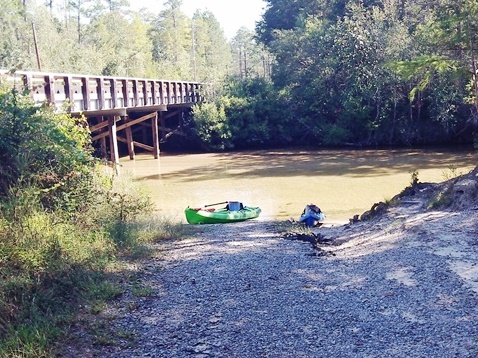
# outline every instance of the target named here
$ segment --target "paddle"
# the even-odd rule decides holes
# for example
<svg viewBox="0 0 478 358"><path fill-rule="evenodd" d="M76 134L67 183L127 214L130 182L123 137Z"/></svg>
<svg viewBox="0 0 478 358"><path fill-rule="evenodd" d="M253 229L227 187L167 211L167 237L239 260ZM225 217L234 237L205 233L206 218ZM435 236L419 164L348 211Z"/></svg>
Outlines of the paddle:
<svg viewBox="0 0 478 358"><path fill-rule="evenodd" d="M223 204L227 204L228 202L229 201L224 201L226 202L222 202L213 204L204 205L204 207L214 206Z"/></svg>

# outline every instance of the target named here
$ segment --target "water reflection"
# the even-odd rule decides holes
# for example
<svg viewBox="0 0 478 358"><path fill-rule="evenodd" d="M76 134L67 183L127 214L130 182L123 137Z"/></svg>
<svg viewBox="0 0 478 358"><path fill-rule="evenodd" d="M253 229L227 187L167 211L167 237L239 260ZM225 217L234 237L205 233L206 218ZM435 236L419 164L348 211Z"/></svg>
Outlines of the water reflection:
<svg viewBox="0 0 478 358"><path fill-rule="evenodd" d="M284 220L290 217L297 219L305 204L313 202L320 206L330 222L343 222L355 214L359 214L367 210L376 202L390 199L410 183L412 171L418 171L420 181L438 182L458 173L465 173L476 166L477 154L469 150L333 150L308 151L298 150L278 150L223 153L164 155L157 161L148 154L138 155L134 161L122 157L122 172L130 172L136 180L143 181L150 189L160 214L184 222L183 208L228 200L238 200L252 206L260 206L263 211L260 218L268 220L275 219Z"/></svg>

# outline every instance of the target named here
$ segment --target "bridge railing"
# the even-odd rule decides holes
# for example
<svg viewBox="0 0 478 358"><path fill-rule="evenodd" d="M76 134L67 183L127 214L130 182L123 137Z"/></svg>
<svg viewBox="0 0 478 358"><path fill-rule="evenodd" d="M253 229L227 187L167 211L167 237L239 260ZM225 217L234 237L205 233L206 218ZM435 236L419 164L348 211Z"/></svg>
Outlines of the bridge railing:
<svg viewBox="0 0 478 358"><path fill-rule="evenodd" d="M37 104L48 102L54 104L57 109L73 112L107 110L118 108L181 104L193 104L201 101L200 90L202 85L198 82L176 81L122 77L80 75L55 73L17 71L10 73L9 71L0 69L0 76L4 77L15 89L28 89L33 100Z"/></svg>

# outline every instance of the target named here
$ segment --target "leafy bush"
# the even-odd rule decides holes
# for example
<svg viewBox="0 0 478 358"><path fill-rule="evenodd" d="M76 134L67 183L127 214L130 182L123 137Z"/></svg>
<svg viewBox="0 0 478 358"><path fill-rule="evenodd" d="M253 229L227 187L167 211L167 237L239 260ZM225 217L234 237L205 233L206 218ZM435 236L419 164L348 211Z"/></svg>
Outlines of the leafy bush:
<svg viewBox="0 0 478 358"><path fill-rule="evenodd" d="M92 162L89 149L90 136L85 124L85 118L74 118L66 114L56 114L49 108L38 108L29 103L29 98L15 91L0 93L0 197L5 197L8 193L8 189L12 186L35 186L44 192L60 189L56 193L67 192L77 185L77 180L82 180L84 175L88 175Z"/></svg>
<svg viewBox="0 0 478 358"><path fill-rule="evenodd" d="M203 148L215 150L235 149L246 149L291 144L296 135L304 130L295 120L292 125L290 110L282 93L275 92L271 83L261 78L253 78L241 81L230 79L226 86L225 94L217 99L216 102L210 102L195 106L193 112L195 127L195 132Z"/></svg>
<svg viewBox="0 0 478 358"><path fill-rule="evenodd" d="M214 103L206 102L195 106L194 106L193 111L195 126L195 132L202 145L206 149L221 150L226 149L231 147L231 143L230 141L231 135L223 105Z"/></svg>

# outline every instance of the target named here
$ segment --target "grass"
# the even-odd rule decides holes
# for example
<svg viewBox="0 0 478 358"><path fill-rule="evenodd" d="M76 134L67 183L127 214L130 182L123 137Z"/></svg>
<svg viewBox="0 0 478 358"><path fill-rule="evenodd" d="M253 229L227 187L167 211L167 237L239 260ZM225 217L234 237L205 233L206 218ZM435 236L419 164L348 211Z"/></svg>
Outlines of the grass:
<svg viewBox="0 0 478 358"><path fill-rule="evenodd" d="M431 198L427 204L427 209L436 209L443 208L447 207L452 204L453 200L453 185L448 185L445 189L441 191L433 197Z"/></svg>
<svg viewBox="0 0 478 358"><path fill-rule="evenodd" d="M88 217L83 220L61 210L49 212L29 202L29 208L17 207L16 215L12 219L0 211L0 315L0 358L21 357L55 357L55 343L65 338L63 331L69 327L82 306L88 308L90 314L98 315L108 307L107 302L121 296L129 288L134 296L147 297L153 295L153 289L137 282L129 287L121 283L130 273L126 263L152 256L151 244L159 240L180 238L185 233L181 225L162 219L140 219L116 221L108 219L103 223L93 223L90 216L100 214L92 211L87 213ZM99 344L112 344L115 333L100 334L100 327L96 327L92 333Z"/></svg>
<svg viewBox="0 0 478 358"><path fill-rule="evenodd" d="M31 324L21 324L7 336L8 338L2 343L2 356L11 358L18 357L50 357L53 353L50 344L51 340L60 336L61 334L60 330L51 322L45 320L37 319Z"/></svg>
<svg viewBox="0 0 478 358"><path fill-rule="evenodd" d="M96 344L103 346L108 346L116 344L114 339L115 335L106 321L101 320L95 322L95 324L91 327L91 331L93 335L93 339Z"/></svg>
<svg viewBox="0 0 478 358"><path fill-rule="evenodd" d="M276 225L277 225L277 230L286 236L289 235L295 235L300 234L309 235L313 234L311 228L303 224L297 222L287 221L278 221Z"/></svg>
<svg viewBox="0 0 478 358"><path fill-rule="evenodd" d="M153 290L152 288L142 284L138 284L140 285L134 285L132 288L132 293L134 296L141 297L149 297L153 295Z"/></svg>

